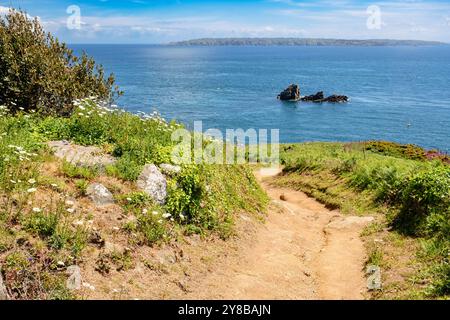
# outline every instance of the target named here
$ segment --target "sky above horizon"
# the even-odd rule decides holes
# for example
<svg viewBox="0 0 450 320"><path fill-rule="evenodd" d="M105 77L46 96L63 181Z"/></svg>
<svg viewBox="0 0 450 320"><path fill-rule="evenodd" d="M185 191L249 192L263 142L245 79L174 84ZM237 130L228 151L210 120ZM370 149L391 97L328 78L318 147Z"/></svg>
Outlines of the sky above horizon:
<svg viewBox="0 0 450 320"><path fill-rule="evenodd" d="M0 15L11 7L25 9L30 16L39 17L47 31L54 33L60 40L70 43L160 43L206 37L305 37L363 39L403 39L436 40L450 43L450 0L434 0L430 1L412 0L357 1L353 0L227 0L211 1L197 0L32 0L0 0Z"/></svg>

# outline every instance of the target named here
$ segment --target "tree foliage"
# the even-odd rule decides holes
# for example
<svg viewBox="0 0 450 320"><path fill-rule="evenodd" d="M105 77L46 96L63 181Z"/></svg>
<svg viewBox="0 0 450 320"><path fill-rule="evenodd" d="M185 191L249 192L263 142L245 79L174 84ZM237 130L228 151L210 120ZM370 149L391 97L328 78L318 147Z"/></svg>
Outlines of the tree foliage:
<svg viewBox="0 0 450 320"><path fill-rule="evenodd" d="M89 96L96 96L103 100L111 101L121 93L115 85L114 75L105 76L104 68L84 53L80 57L76 57L71 49L50 34L45 31L37 18L32 19L24 12L11 9L6 15L0 18L0 105L7 105L12 112L16 112L20 107L26 111L35 110L52 114L68 114L73 108L72 101Z"/></svg>

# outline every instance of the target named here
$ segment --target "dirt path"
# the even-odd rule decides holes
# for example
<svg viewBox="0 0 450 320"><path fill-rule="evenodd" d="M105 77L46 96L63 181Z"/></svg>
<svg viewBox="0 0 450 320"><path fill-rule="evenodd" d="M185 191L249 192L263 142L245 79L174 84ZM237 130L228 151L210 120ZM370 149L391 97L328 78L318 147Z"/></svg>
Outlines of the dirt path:
<svg viewBox="0 0 450 320"><path fill-rule="evenodd" d="M257 177L272 200L266 223L258 228L251 246L241 248L236 255L217 269L211 270L197 286L203 289L192 294L187 294L186 298L233 299L363 299L366 285L363 267L365 256L365 250L359 235L363 227L373 219L369 217L342 216L338 211L330 211L313 199L300 192L273 187L268 183L272 177L280 172L276 170L263 170Z"/></svg>

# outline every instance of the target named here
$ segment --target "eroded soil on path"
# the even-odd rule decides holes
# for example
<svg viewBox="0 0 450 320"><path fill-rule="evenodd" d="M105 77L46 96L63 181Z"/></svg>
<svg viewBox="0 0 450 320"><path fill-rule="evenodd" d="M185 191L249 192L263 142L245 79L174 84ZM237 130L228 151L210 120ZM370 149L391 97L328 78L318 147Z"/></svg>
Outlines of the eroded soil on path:
<svg viewBox="0 0 450 320"><path fill-rule="evenodd" d="M270 178L280 171L266 169L256 175L272 200L266 223L258 227L251 245L243 247L238 255L227 264L210 274L201 282L202 290L188 295L189 298L242 299L363 299L366 292L366 281L364 271L365 249L359 233L373 219L369 217L344 216L337 211L331 211L301 192L270 186Z"/></svg>
<svg viewBox="0 0 450 320"><path fill-rule="evenodd" d="M106 277L100 275L91 268L84 270L87 280L96 286L96 290L88 294L86 298L115 299L248 299L252 300L265 299L364 299L366 294L366 280L364 272L365 249L359 233L373 219L369 217L344 216L337 211L330 211L321 204L301 192L271 186L271 180L280 171L266 169L257 173L258 179L271 199L268 215L263 223L253 217L242 214L237 218L236 227L237 237L228 240L212 239L187 238L174 246L161 249L143 249L134 253L138 262L134 269L123 272L115 272ZM150 266L142 262L150 256L161 261L161 265ZM167 255L174 255L173 259L167 259Z"/></svg>

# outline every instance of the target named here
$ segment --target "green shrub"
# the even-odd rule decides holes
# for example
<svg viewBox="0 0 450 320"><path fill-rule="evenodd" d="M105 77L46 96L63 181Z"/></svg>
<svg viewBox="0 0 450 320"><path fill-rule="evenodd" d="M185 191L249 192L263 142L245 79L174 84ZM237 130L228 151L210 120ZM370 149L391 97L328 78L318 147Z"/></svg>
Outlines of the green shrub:
<svg viewBox="0 0 450 320"><path fill-rule="evenodd" d="M363 143L366 150L378 153L385 155L390 156L415 160L419 160L423 161L426 160L425 151L424 149L418 146L410 144L399 144L394 142L382 141L369 141Z"/></svg>
<svg viewBox="0 0 450 320"><path fill-rule="evenodd" d="M168 183L168 197L166 205L167 211L180 221L187 223L202 224L201 203L204 194L205 186L205 182L201 177L205 170L200 166L186 166L176 178L176 180Z"/></svg>
<svg viewBox="0 0 450 320"><path fill-rule="evenodd" d="M28 110L39 110L46 113L64 114L72 110L72 102L77 99L93 95L108 101L120 93L114 85L114 79L113 74L106 78L102 66L96 65L93 59L84 54L79 58L74 56L73 51L69 49L50 34L45 32L37 18L31 20L25 12L12 9L4 16L0 16L0 104L8 105L13 113L21 109Z"/></svg>
<svg viewBox="0 0 450 320"><path fill-rule="evenodd" d="M441 219L448 219L449 215L450 201L450 168L445 166L437 166L430 169L419 172L413 175L408 179L402 192L401 205L401 211L395 220L395 224L409 233L419 235L436 231L436 226L439 226Z"/></svg>
<svg viewBox="0 0 450 320"><path fill-rule="evenodd" d="M142 171L143 166L134 161L129 155L126 155L120 158L119 158L117 162L112 166L107 169L108 173L119 178L123 180L130 181L136 181Z"/></svg>
<svg viewBox="0 0 450 320"><path fill-rule="evenodd" d="M87 192L87 189L89 185L89 181L88 181L84 179L79 179L75 181L75 186L77 189L80 195L85 196Z"/></svg>
<svg viewBox="0 0 450 320"><path fill-rule="evenodd" d="M57 117L46 117L36 123L34 129L37 133L42 135L49 140L64 140L69 139L70 135L69 127L70 120L69 118Z"/></svg>
<svg viewBox="0 0 450 320"><path fill-rule="evenodd" d="M358 162L358 160L355 156L351 156L351 157L344 159L338 162L338 163L332 170L334 173L339 175L341 174L348 173L352 172L355 168Z"/></svg>
<svg viewBox="0 0 450 320"><path fill-rule="evenodd" d="M285 163L285 167L283 171L288 173L291 172L296 172L300 174L300 173L313 171L321 168L321 165L320 158L311 156L309 155L305 155L301 157L298 157L295 161L290 161Z"/></svg>
<svg viewBox="0 0 450 320"><path fill-rule="evenodd" d="M35 213L31 213L24 223L24 225L28 230L33 232L44 238L51 237L55 233L61 216L57 213L51 212L39 212Z"/></svg>
<svg viewBox="0 0 450 320"><path fill-rule="evenodd" d="M190 202L190 196L183 190L177 187L176 181L169 181L167 191L168 189L168 195L166 203L166 207L167 211L171 213L177 217L179 221L183 221L186 219L181 219L181 217L186 217L189 210Z"/></svg>
<svg viewBox="0 0 450 320"><path fill-rule="evenodd" d="M88 233L84 228L78 227L74 230L71 227L64 223L59 223L56 228L54 232L48 240L50 247L59 250L64 248L68 249L77 257L85 247L87 245Z"/></svg>
<svg viewBox="0 0 450 320"><path fill-rule="evenodd" d="M154 215L152 211L139 214L137 218L137 227L139 231L143 234L145 241L147 245L153 245L159 243L164 240L167 236L166 221L160 214Z"/></svg>
<svg viewBox="0 0 450 320"><path fill-rule="evenodd" d="M74 229L70 226L67 223L64 219L64 207L63 203L59 203L53 211L45 211L31 212L28 216L24 218L23 225L25 229L39 236L43 239L47 241L49 247L57 250L64 249L69 249L76 256L78 256L87 243L88 234L86 230L80 227Z"/></svg>
<svg viewBox="0 0 450 320"><path fill-rule="evenodd" d="M97 169L92 167L78 166L73 165L70 163L66 161L65 160L62 164L61 171L67 176L71 178L79 178L89 180L93 178L98 175L98 171Z"/></svg>
<svg viewBox="0 0 450 320"><path fill-rule="evenodd" d="M119 202L126 210L141 209L145 208L151 205L152 205L152 200L150 196L144 192L133 192L133 193L122 195L117 197L117 198Z"/></svg>

